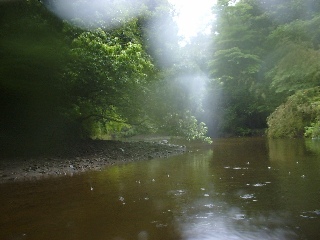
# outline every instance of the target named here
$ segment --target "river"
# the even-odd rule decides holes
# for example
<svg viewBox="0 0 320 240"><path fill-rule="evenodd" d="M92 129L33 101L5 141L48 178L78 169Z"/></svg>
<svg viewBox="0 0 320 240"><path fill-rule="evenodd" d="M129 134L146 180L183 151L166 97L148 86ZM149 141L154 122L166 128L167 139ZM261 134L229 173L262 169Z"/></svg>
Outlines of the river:
<svg viewBox="0 0 320 240"><path fill-rule="evenodd" d="M0 184L0 240L20 239L45 240L51 239L98 240L126 240L130 239L149 240L184 239L182 240L230 239L320 239L320 142L300 140L268 140L264 138L240 138L236 139L217 139L211 146L196 144L189 146L189 153L164 159L155 159L110 167L100 172L91 172L78 175L23 182Z"/></svg>

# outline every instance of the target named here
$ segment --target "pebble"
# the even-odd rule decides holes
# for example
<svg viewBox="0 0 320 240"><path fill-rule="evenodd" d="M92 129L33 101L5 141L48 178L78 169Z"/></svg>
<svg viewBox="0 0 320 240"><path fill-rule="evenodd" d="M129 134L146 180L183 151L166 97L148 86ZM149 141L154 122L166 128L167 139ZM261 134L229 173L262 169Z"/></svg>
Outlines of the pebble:
<svg viewBox="0 0 320 240"><path fill-rule="evenodd" d="M101 171L105 167L109 165L124 163L141 160L144 160L156 158L165 158L172 155L182 154L186 151L186 147L169 144L144 142L131 142L109 141L104 141L88 141L88 146L73 150L71 148L70 152L74 151L78 156L71 157L72 155L63 157L60 155L55 157L35 158L0 159L0 183L4 183L9 181L39 179L50 176L64 176L91 170ZM125 151L125 156L121 153Z"/></svg>

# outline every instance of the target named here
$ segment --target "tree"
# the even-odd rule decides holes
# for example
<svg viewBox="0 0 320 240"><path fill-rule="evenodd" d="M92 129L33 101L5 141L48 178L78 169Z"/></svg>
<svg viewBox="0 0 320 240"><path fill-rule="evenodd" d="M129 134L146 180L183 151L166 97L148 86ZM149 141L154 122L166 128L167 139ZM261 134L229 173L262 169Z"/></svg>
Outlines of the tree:
<svg viewBox="0 0 320 240"><path fill-rule="evenodd" d="M105 123L109 121L116 121L126 123L134 123L134 121L139 119L142 111L140 103L145 93L145 87L150 78L149 74L152 74L153 65L139 43L128 41L128 42L118 36L119 28L114 33L106 32L101 29L97 29L96 31L84 32L74 39L70 53L72 60L68 66L64 80L68 87L67 92L69 96L70 105L73 109L72 113L76 115L75 120L82 121L90 119L94 119L99 122ZM111 116L115 114L119 116L116 119Z"/></svg>
<svg viewBox="0 0 320 240"><path fill-rule="evenodd" d="M1 2L1 29L0 38L1 64L0 71L2 78L0 83L1 101L1 109L4 116L1 120L1 144L16 146L25 154L32 149L38 152L50 150L54 152L59 147L68 146L67 142L88 137L94 137L108 133L120 132L124 129L140 129L170 131L168 123L173 122L171 133L182 135L190 139L205 139L206 126L194 117L197 107L187 107L188 103L192 102L196 98L186 86L193 81L193 77L182 75L178 70L184 71L193 64L183 62L183 57L179 56L179 49L176 39L176 31L174 27L166 34L165 38L160 38L155 42L150 42L150 38L157 37L156 30L164 30L167 24L173 23L170 5L165 1L154 1L141 0L134 6L142 15L138 16L129 14L125 5L129 1L114 1L115 11L105 8L98 9L89 19L85 19L86 14L74 15L76 11L64 18L64 13L58 15L61 19L55 16L59 0L45 0L41 2L32 0L30 1ZM67 3L70 9L78 9L85 4L87 13L93 13L93 5L99 1L94 1L92 6L84 1L74 0ZM178 53L171 61L162 62L173 50ZM166 20L161 23L154 24L156 19ZM157 107L162 110L158 112L154 111ZM157 101L160 97L166 101ZM16 145L18 139L20 139L20 145ZM135 3L129 0L130 5ZM180 91L182 85L184 90Z"/></svg>
<svg viewBox="0 0 320 240"><path fill-rule="evenodd" d="M320 20L319 16L317 16L312 19L306 21L298 20L294 21L289 24L280 26L271 33L269 37L270 44L276 47L275 48L272 54L274 55L273 60L273 64L268 71L267 76L271 80L271 85L275 90L277 92L283 92L287 95L293 94L295 91L320 85L319 71L320 67L318 63L319 55L318 51L320 42L319 36L320 32L318 31L316 26L318 25Z"/></svg>
<svg viewBox="0 0 320 240"><path fill-rule="evenodd" d="M223 115L222 122L217 124L225 133L241 135L251 133L250 129L260 129L266 126L264 120L268 114L270 102L266 102L266 94L269 93L263 80L263 57L266 51L266 36L268 36L269 30L272 27L271 22L259 7L258 1L250 0L244 0L232 5L227 1L219 1L215 11L218 16L217 23L213 30L213 55L209 64L211 72L212 84L219 87L222 90L220 102L219 113Z"/></svg>

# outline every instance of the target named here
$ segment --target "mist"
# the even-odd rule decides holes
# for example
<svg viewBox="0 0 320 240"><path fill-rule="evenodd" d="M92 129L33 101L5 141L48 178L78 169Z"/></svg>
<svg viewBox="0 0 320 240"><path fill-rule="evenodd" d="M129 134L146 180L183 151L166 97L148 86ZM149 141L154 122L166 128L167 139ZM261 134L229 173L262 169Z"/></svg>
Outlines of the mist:
<svg viewBox="0 0 320 240"><path fill-rule="evenodd" d="M44 2L48 9L64 20L67 20L79 27L87 29L101 28L106 29L111 29L119 26L124 23L131 18L143 13L145 7L142 1L138 1L122 0L118 1L110 0L100 0L84 1L72 0L68 1L62 0L57 0L53 1L44 1Z"/></svg>

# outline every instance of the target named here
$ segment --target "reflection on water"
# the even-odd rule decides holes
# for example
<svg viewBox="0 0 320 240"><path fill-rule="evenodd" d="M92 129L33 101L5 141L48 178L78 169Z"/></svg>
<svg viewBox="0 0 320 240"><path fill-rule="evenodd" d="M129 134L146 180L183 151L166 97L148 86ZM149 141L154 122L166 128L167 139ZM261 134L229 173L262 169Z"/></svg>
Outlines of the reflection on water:
<svg viewBox="0 0 320 240"><path fill-rule="evenodd" d="M261 139L224 139L215 141L211 147L197 145L190 148L192 152L167 159L158 159L112 167L100 172L89 173L71 177L56 178L33 182L4 184L0 185L0 239L106 239L119 240L136 239L140 240L163 239L313 239L319 239L320 212L319 151L317 145L298 140L277 141Z"/></svg>

